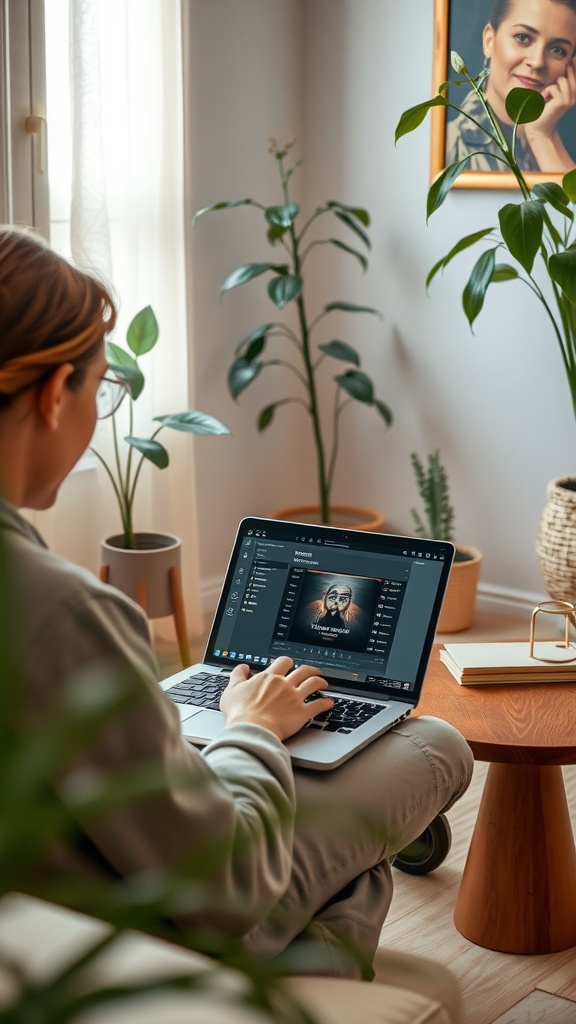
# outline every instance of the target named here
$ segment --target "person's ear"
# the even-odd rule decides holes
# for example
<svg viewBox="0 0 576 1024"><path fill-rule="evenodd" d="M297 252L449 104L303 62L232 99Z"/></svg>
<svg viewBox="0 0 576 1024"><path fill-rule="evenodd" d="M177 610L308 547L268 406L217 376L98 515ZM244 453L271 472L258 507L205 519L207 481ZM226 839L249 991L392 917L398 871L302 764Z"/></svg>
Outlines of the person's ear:
<svg viewBox="0 0 576 1024"><path fill-rule="evenodd" d="M495 33L492 24L488 22L484 28L482 36L483 48L483 52L485 59L491 59Z"/></svg>
<svg viewBox="0 0 576 1024"><path fill-rule="evenodd" d="M59 366L50 377L39 385L37 396L37 409L47 428L52 431L57 430L67 387L67 381L76 368L70 363L66 363Z"/></svg>

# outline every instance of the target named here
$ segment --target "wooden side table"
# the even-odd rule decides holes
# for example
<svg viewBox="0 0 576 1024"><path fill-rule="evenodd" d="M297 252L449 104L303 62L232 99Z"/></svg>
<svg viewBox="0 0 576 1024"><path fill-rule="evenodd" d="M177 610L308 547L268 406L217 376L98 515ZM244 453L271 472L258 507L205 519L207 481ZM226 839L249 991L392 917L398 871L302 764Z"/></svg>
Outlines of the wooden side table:
<svg viewBox="0 0 576 1024"><path fill-rule="evenodd" d="M551 684L460 686L439 659L440 644L435 646L416 714L432 714L453 724L467 740L477 760L491 762L454 912L454 924L467 939L483 947L506 952L530 954L555 952L576 945L576 852L566 798L561 765L576 763L576 682Z"/></svg>

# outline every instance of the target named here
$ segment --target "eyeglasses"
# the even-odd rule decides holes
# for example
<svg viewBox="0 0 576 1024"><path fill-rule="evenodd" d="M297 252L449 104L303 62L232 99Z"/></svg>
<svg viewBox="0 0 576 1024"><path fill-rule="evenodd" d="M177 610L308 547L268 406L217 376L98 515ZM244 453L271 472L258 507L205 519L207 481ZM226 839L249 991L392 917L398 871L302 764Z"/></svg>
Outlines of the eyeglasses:
<svg viewBox="0 0 576 1024"><path fill-rule="evenodd" d="M97 418L100 420L107 418L115 414L128 392L128 387L126 382L117 377L105 376L101 379L96 395Z"/></svg>

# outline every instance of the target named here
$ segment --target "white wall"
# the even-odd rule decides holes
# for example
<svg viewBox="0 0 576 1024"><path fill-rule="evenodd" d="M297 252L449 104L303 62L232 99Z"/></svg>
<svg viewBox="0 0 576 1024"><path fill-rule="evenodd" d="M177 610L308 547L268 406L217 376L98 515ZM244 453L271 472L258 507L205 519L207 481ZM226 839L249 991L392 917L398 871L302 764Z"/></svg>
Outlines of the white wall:
<svg viewBox="0 0 576 1024"><path fill-rule="evenodd" d="M539 304L518 283L493 287L472 337L459 300L474 255L461 257L424 293L426 271L465 233L496 223L497 208L513 196L489 190L458 190L425 226L425 202L428 183L429 125L394 146L394 128L403 109L432 95L432 0L393 4L377 0L198 0L190 4L193 54L190 83L191 209L222 199L258 193L276 202L273 168L265 151L266 136L299 136L305 161L301 181L308 206L330 197L366 206L373 213L373 251L369 273L362 279L350 261L336 259L328 274L318 272L317 293L377 305L386 315L380 327L368 319L342 323L361 348L365 368L376 378L378 394L392 405L396 421L387 436L367 410L352 409L334 497L372 505L385 511L391 529L411 531L410 506L418 501L408 455L415 448L422 456L439 445L450 475L458 539L484 550L483 587L524 593L528 600L544 593L532 548L549 478L574 471L574 423L558 350ZM237 518L250 512L268 513L284 501L311 499L315 485L303 460L304 426L288 416L261 438L253 427L255 412L272 395L268 387L251 388L236 406L226 393L225 374L233 344L270 314L257 282L218 300L218 287L227 272L244 261L269 257L253 210L213 214L194 229L192 241L196 403L223 418L235 433L228 441L200 441L197 448L202 483L199 518L205 581L221 574Z"/></svg>

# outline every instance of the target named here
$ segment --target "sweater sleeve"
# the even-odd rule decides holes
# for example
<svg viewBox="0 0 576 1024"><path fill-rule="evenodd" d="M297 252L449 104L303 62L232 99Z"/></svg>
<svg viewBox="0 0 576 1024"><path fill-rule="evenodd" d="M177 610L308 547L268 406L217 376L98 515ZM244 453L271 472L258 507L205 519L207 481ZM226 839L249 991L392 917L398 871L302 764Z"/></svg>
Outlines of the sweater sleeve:
<svg viewBox="0 0 576 1024"><path fill-rule="evenodd" d="M201 754L181 737L178 711L158 686L156 665L149 642L147 623L139 609L118 592L95 582L92 587L80 586L70 589L44 618L32 644L29 671L36 715L50 703L55 687L88 667L107 673L135 668L142 686L136 704L116 715L82 753L59 786L61 793L86 774L113 775L131 766L151 767L162 776L160 789L94 821L82 822L82 828L112 876L130 878L169 867L180 879L190 881L188 905L181 904L170 914L180 927L217 926L229 935L240 936L271 910L286 887L290 875L295 804L294 785L289 755L280 741L266 729L248 724L231 726Z"/></svg>

